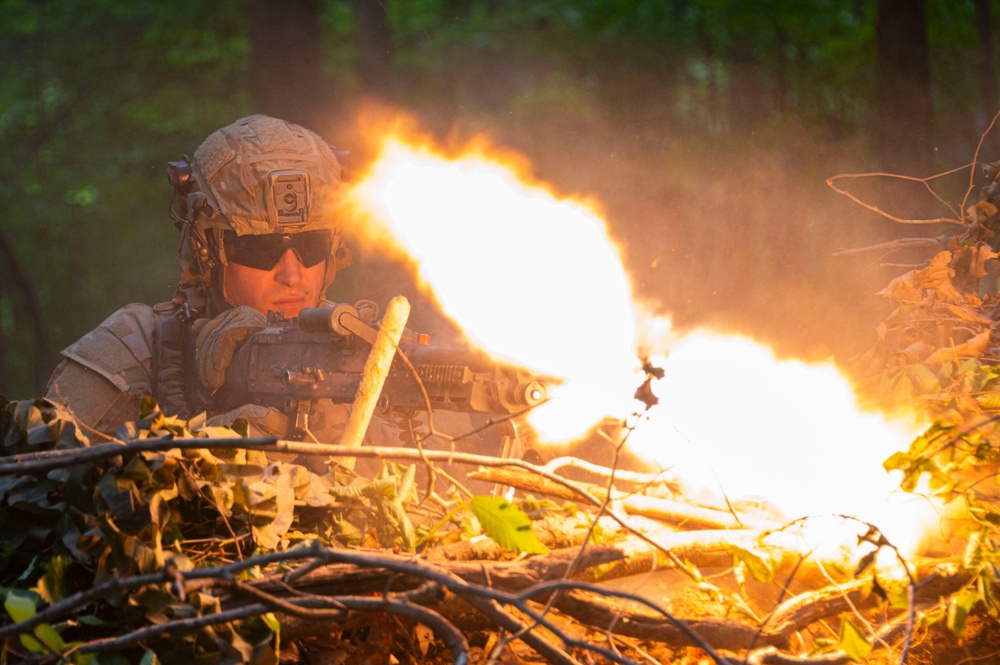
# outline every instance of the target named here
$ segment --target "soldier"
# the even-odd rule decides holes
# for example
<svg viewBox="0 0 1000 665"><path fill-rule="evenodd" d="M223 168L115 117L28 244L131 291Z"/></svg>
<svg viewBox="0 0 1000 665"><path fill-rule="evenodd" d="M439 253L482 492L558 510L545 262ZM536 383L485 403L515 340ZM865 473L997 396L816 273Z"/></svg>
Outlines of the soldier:
<svg viewBox="0 0 1000 665"><path fill-rule="evenodd" d="M351 254L345 246L338 211L341 200L341 168L334 149L313 132L290 122L255 114L212 133L197 149L193 159L170 163L167 173L175 191L171 214L181 234L178 258L182 281L172 301L152 306L131 303L114 313L99 326L63 351L64 358L49 382L46 397L67 405L84 425L110 436L124 423L138 418L142 398L153 396L165 414L187 418L202 411L209 396L222 385L234 351L247 336L265 326L268 309L294 317L302 308L320 305L338 270L351 264ZM276 410L249 405L213 419L223 425L241 416L249 419L253 434L287 435L289 418ZM318 400L310 417L311 429L320 440L336 442L347 416L347 407Z"/></svg>

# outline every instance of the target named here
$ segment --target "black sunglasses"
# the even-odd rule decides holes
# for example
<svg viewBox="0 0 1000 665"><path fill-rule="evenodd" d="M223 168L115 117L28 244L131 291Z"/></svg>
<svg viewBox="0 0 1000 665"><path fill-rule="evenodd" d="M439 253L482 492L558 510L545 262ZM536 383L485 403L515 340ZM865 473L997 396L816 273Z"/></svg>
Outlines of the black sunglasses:
<svg viewBox="0 0 1000 665"><path fill-rule="evenodd" d="M318 230L288 234L238 235L232 231L226 231L223 236L224 248L228 260L240 265L260 270L270 270L274 268L289 249L293 250L303 266L309 268L327 260L330 254L332 239L331 232L327 230Z"/></svg>

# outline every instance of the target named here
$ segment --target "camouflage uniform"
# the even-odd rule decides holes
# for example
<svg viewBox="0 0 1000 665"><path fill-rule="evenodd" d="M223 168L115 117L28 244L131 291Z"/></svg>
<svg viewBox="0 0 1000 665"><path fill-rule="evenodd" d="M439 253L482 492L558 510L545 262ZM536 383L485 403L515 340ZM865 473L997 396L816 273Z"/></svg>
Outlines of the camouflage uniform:
<svg viewBox="0 0 1000 665"><path fill-rule="evenodd" d="M115 312L98 327L62 351L66 359L58 366L49 384L46 396L54 401L65 403L82 422L100 432L111 434L123 423L137 418L142 397L153 394L154 374L153 359L160 326L160 318L153 307L141 304L130 304ZM174 304L168 303L172 311Z"/></svg>

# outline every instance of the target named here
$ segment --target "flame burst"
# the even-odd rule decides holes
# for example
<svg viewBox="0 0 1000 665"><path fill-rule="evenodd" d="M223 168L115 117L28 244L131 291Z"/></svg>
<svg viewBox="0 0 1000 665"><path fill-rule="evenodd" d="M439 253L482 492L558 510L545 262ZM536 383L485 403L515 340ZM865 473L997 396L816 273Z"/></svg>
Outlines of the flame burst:
<svg viewBox="0 0 1000 665"><path fill-rule="evenodd" d="M496 357L565 380L548 403L532 414L531 424L547 442L576 438L606 417L624 418L639 408L632 395L642 379L637 354L638 330L659 330L654 346L671 337L668 320L644 315L633 299L629 281L603 219L591 203L558 196L505 161L477 149L446 156L428 142L391 135L368 174L353 188L351 200L371 241L393 245L414 261L419 278L445 311L473 341ZM919 429L860 411L849 383L833 366L776 361L770 351L746 339L699 333L679 339L663 362L667 375L654 390L662 398L632 435L629 447L658 467L673 468L695 488L729 498L759 497L778 507L789 519L812 514L846 513L878 524L892 541L911 549L926 529L929 507L886 501L899 485L881 467L882 460L911 441Z"/></svg>
<svg viewBox="0 0 1000 665"><path fill-rule="evenodd" d="M672 471L708 504L722 497L760 500L779 510L788 519L813 516L849 515L878 526L890 541L909 554L915 551L937 515L926 499L899 491L899 477L885 472L881 463L925 429L911 419L889 419L880 413L862 410L849 380L831 363L807 363L796 360L777 360L768 348L742 337L698 331L679 340L662 363L666 376L654 388L662 402L629 439L630 449ZM864 527L854 522L826 544L835 548ZM829 537L830 521L826 520L818 528L809 530L814 545Z"/></svg>
<svg viewBox="0 0 1000 665"><path fill-rule="evenodd" d="M511 170L478 154L467 154L452 160L437 154L427 147L413 147L391 138L370 173L355 189L352 196L358 208L390 232L379 239L394 238L416 263L419 277L445 311L472 341L497 358L565 381L549 393L553 400L532 412L532 425L550 440L568 440L580 436L600 418L627 413L636 386L635 327L629 283L614 245L608 239L604 221L584 202L557 198L540 186L526 183ZM609 397L622 397L617 403L609 403Z"/></svg>

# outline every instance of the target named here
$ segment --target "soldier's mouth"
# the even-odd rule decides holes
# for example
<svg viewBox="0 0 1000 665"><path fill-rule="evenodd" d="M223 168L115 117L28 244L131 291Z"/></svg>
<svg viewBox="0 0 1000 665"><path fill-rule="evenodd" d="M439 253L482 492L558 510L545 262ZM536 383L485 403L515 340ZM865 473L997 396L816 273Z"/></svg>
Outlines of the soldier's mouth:
<svg viewBox="0 0 1000 665"><path fill-rule="evenodd" d="M306 295L298 295L294 296L284 297L279 299L273 300L274 304L292 304L303 303L307 301Z"/></svg>
<svg viewBox="0 0 1000 665"><path fill-rule="evenodd" d="M303 308L312 304L311 302L304 297L298 297L294 298L285 298L273 301L270 309L276 311L280 311L289 316L295 316Z"/></svg>

